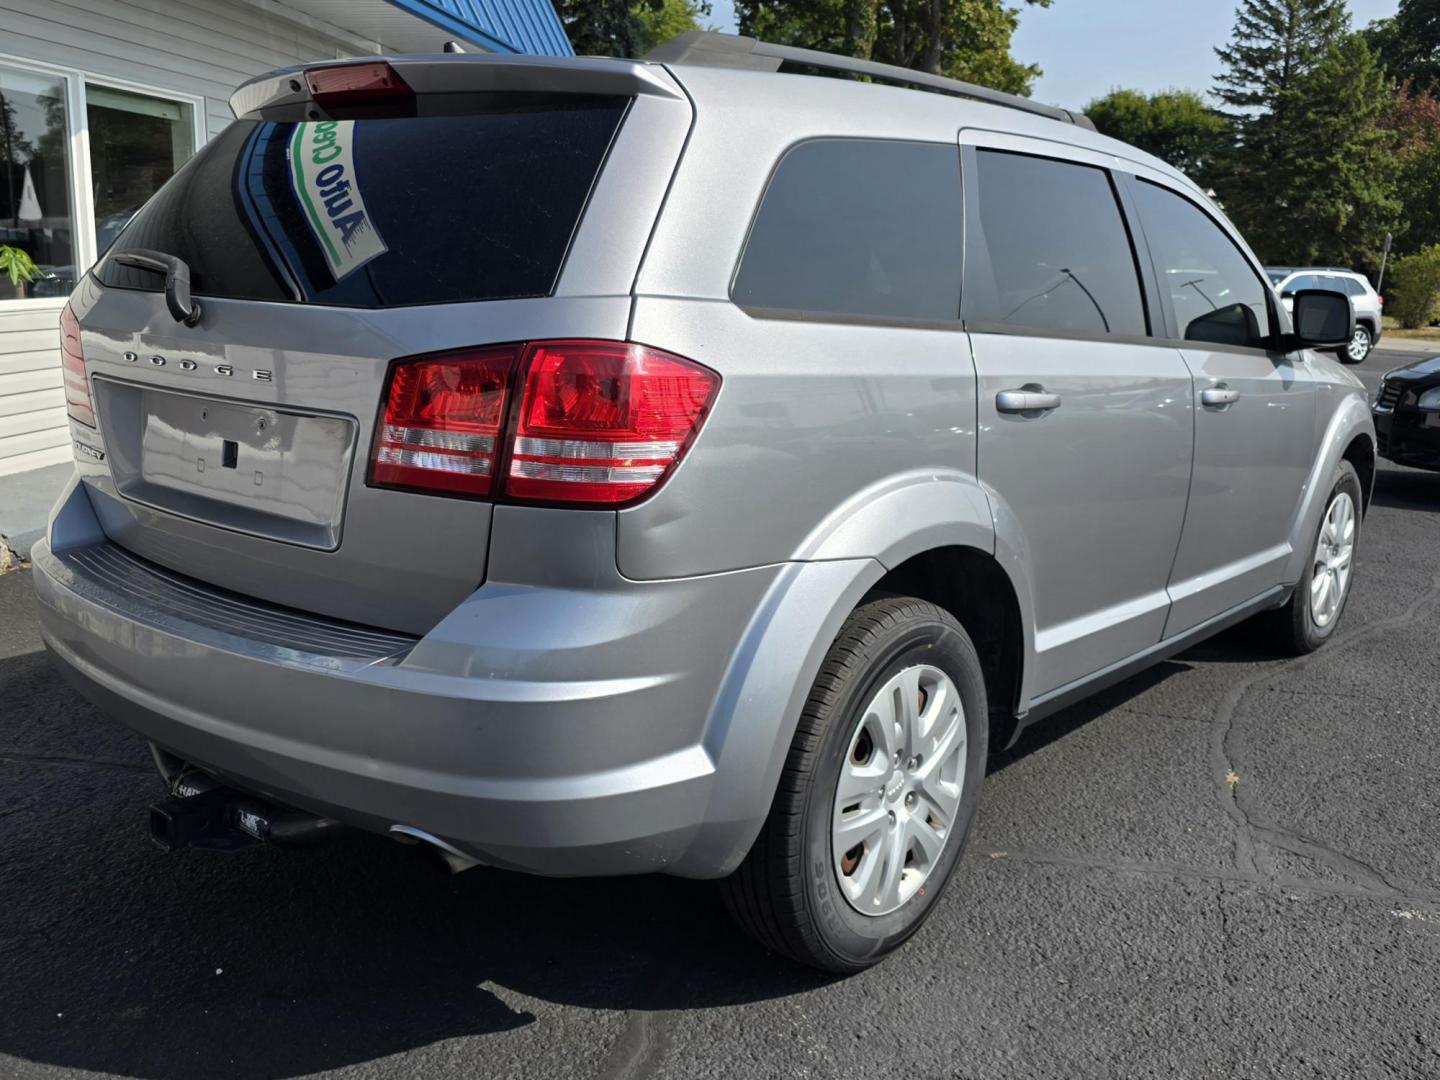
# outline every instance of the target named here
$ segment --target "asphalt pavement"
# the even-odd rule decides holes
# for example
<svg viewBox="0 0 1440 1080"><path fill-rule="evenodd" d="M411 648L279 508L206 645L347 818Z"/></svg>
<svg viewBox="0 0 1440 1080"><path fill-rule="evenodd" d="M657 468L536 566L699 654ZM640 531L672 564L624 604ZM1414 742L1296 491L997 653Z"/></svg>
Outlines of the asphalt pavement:
<svg viewBox="0 0 1440 1080"><path fill-rule="evenodd" d="M604 1077L986 1077L1436 1077L1440 1063L1440 476L1382 466L1362 539L1352 597L1339 636L1309 659L1279 659L1254 627L1242 626L1042 724L992 766L974 839L949 892L925 930L896 958L851 979L821 977L768 954L733 931L707 885L664 878L557 882L481 869L449 878L421 851L356 833L315 849L162 855L147 844L143 811L159 789L142 746L62 685L41 650L27 570L0 578L0 1077ZM1416 355L1380 351L1361 368L1367 383Z"/></svg>

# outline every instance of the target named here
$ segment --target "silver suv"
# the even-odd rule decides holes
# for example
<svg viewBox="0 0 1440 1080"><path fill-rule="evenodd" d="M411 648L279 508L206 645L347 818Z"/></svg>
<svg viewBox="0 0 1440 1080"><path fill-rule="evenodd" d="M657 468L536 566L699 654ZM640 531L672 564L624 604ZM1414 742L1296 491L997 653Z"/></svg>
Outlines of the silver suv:
<svg viewBox="0 0 1440 1080"><path fill-rule="evenodd" d="M1290 318L1240 238L1199 188L1156 159L1095 133L1082 117L942 79L725 36L681 38L648 61L471 56L370 58L272 74L235 93L236 119L143 208L75 291L63 320L64 369L78 468L33 556L46 642L85 694L148 740L169 792L151 809L152 836L165 848L311 838L341 823L436 847L455 868L481 864L552 875L663 873L720 880L739 923L771 948L832 971L863 968L907 940L941 898L976 814L987 758L1040 718L1253 614L1268 616L1277 646L1307 652L1333 635L1346 603L1376 440L1362 385L1315 349L1347 341L1354 317L1344 295L1300 292Z"/></svg>
<svg viewBox="0 0 1440 1080"><path fill-rule="evenodd" d="M1294 294L1299 291L1315 289L1344 292L1351 298L1356 320L1350 340L1336 353L1344 362L1355 364L1363 362L1381 338L1383 299L1363 274L1349 269L1330 267L1303 268L1283 267L1267 267L1266 271L1288 312L1292 306Z"/></svg>

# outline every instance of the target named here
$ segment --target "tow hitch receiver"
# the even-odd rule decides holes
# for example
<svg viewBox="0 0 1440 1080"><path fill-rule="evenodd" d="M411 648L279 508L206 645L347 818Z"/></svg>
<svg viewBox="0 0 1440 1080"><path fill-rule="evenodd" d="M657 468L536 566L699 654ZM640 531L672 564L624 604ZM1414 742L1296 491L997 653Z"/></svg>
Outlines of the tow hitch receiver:
<svg viewBox="0 0 1440 1080"><path fill-rule="evenodd" d="M173 852L188 847L229 851L241 849L259 843L304 843L320 839L338 825L336 821L264 801L224 787L203 776L183 778L174 785L175 793L151 806L149 812L151 841L160 849Z"/></svg>

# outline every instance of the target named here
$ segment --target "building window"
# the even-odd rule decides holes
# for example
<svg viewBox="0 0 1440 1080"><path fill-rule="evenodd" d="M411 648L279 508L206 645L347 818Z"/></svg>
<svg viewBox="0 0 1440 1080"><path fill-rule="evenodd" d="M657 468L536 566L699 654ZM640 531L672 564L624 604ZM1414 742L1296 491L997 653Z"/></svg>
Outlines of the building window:
<svg viewBox="0 0 1440 1080"><path fill-rule="evenodd" d="M23 66L24 61L0 62L0 250L0 288L0 311L16 300L59 301L68 296L87 267L107 248L138 209L191 157L197 148L197 102L93 81L79 72ZM6 266L18 268L14 283ZM88 159L88 174L76 163Z"/></svg>
<svg viewBox="0 0 1440 1080"><path fill-rule="evenodd" d="M0 248L14 249L3 254L36 267L35 275L28 282L22 272L14 285L9 275L0 271L0 305L7 300L67 296L76 280L76 259L69 153L70 130L64 78L0 66ZM13 252L23 252L29 260L19 260Z"/></svg>
<svg viewBox="0 0 1440 1080"><path fill-rule="evenodd" d="M86 84L86 104L95 224L97 256L103 254L136 211L183 165L194 152L194 123L191 105L146 95Z"/></svg>

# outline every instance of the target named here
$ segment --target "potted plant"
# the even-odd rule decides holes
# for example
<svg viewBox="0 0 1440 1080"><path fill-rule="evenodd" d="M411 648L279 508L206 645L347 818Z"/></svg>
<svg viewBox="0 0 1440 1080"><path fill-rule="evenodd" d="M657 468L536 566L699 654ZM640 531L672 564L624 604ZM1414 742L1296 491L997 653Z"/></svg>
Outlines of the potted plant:
<svg viewBox="0 0 1440 1080"><path fill-rule="evenodd" d="M6 275L18 298L25 298L27 285L40 274L39 268L29 254L22 249L0 243L0 274Z"/></svg>

